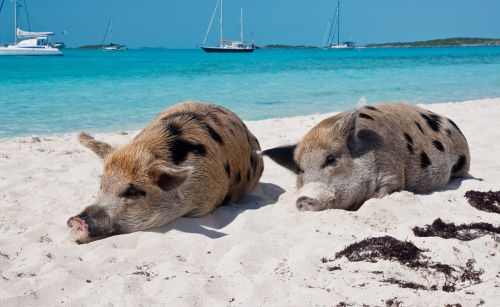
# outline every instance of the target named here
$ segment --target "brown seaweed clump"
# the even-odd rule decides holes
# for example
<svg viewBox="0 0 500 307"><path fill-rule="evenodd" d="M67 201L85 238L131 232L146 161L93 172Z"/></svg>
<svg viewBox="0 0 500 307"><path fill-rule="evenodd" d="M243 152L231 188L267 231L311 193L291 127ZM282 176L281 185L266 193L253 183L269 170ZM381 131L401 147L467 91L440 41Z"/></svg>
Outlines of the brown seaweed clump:
<svg viewBox="0 0 500 307"><path fill-rule="evenodd" d="M465 197L466 197L470 205L474 207L479 210L496 213L500 213L500 191L493 192L493 191L486 192L482 192L471 190L465 193Z"/></svg>
<svg viewBox="0 0 500 307"><path fill-rule="evenodd" d="M335 255L335 259L346 257L349 261L356 262L360 261L375 262L382 260L396 261L407 267L417 270L421 269L430 272L438 272L444 274L446 281L441 290L447 292L454 292L462 284L476 284L482 282L480 276L485 272L481 270L474 269L475 260L469 259L465 267L459 266L455 268L449 265L433 261L423 255L424 250L420 249L411 242L407 241L401 241L395 238L387 236L377 237L367 238L359 242L353 243ZM401 280L391 277L381 281L393 284L397 284L399 287L420 290L430 290L434 291L438 289L436 285L428 287L415 283ZM336 260L323 257L321 260L324 263L332 262Z"/></svg>
<svg viewBox="0 0 500 307"><path fill-rule="evenodd" d="M422 250L417 247L411 242L406 241L404 242L389 236L385 236L379 237L368 238L359 242L350 245L346 248L336 254L336 259L340 258L344 256L350 261L356 262L360 261L377 262L378 259L389 260L394 260L410 266L415 266L421 256Z"/></svg>
<svg viewBox="0 0 500 307"><path fill-rule="evenodd" d="M422 228L417 226L412 229L414 234L418 237L440 237L446 239L454 238L463 241L469 241L490 234L497 235L495 234L500 234L500 227L496 227L488 223L476 223L456 225L453 223L445 223L439 217L430 225L426 225Z"/></svg>

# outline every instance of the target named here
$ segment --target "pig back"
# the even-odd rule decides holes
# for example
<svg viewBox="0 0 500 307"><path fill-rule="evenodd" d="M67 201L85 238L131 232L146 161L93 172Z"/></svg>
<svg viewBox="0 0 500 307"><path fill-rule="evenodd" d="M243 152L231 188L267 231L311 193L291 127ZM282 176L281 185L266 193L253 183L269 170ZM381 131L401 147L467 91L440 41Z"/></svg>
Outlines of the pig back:
<svg viewBox="0 0 500 307"><path fill-rule="evenodd" d="M263 172L263 161L256 151L260 150L258 141L251 133L241 119L232 112L220 106L196 102L183 102L170 107L159 115L140 133L135 137L134 142L146 142L157 158L167 161L177 166L193 168L191 174L184 184L179 188L179 193L184 205L192 207L191 216L200 216L208 213L218 206L238 201L250 190L256 186Z"/></svg>
<svg viewBox="0 0 500 307"><path fill-rule="evenodd" d="M404 189L414 192L428 192L446 185L450 179L464 176L468 173L470 165L470 157L468 145L465 137L456 124L450 119L414 105L394 103L365 107L359 110L359 128L368 127L380 134L385 145L379 148L376 157L378 164L382 166L382 172L403 171Z"/></svg>

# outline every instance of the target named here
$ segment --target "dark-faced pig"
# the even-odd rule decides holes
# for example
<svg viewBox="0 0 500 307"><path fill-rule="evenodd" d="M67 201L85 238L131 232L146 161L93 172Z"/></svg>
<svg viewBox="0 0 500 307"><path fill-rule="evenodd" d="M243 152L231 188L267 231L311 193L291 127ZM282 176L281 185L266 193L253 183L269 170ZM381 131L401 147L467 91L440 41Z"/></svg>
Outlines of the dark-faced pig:
<svg viewBox="0 0 500 307"><path fill-rule="evenodd" d="M256 153L260 148L257 140L235 114L224 108L218 106L193 102L184 102L170 107L158 116L127 145L116 148L104 142L98 141L83 132L79 135L80 142L103 159L104 169L98 194L95 203L84 209L80 214L69 219L68 225L77 241L83 243L99 238L142 230L166 224L181 216L199 217L208 214L218 206L240 200L246 193L257 185L263 170L262 158Z"/></svg>
<svg viewBox="0 0 500 307"><path fill-rule="evenodd" d="M383 104L375 106L368 106L344 112L324 120L316 126L296 145L273 148L262 152L277 163L291 170L297 174L298 197L296 203L298 209L314 211L333 208L356 210L368 199L383 196L399 190L406 190L418 193L425 193L445 186L451 178L466 176L469 170L470 158L467 141L461 131L453 121L442 116L413 105L401 104Z"/></svg>

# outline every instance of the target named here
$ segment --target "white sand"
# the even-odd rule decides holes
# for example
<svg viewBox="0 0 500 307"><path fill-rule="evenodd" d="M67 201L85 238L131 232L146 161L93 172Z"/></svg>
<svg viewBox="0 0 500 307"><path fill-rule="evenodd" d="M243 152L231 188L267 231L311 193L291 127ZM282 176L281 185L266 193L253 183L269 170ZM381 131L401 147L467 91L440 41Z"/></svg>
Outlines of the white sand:
<svg viewBox="0 0 500 307"><path fill-rule="evenodd" d="M57 305L149 305L154 304L204 306L243 305L291 306L334 305L341 302L385 306L388 299L395 298L405 305L437 306L460 303L464 306L474 306L483 301L485 306L498 306L500 299L500 241L489 235L467 242L451 239L415 237L411 230L412 226L430 224L436 217L454 223L488 222L498 226L500 222L499 214L479 211L469 205L463 196L467 190L500 190L500 126L500 99L486 99L481 101L427 105L429 109L452 118L459 125L469 142L472 158L471 175L485 180L469 180L451 182L446 189L426 195L399 192L378 200L369 200L357 213L338 210L299 213L295 207L295 177L267 159L260 187L239 204L220 208L208 216L200 219L183 218L160 229L112 237L84 245L77 245L70 238L65 221L91 203L97 190L101 168L100 161L90 152L78 144L75 134L51 137L40 137L41 142L33 142L31 137L0 140L0 306ZM476 260L476 268L484 270L480 284L458 283L456 292L444 292L440 290L445 281L443 274L409 269L392 261L366 262L350 262L345 258L322 264L321 257L332 258L347 245L371 236L385 235L413 242L435 261L461 267L471 258ZM248 126L260 141L263 149L299 140L309 129L328 114L248 122ZM414 290L381 281L391 277L428 286L437 285L438 291ZM123 144L132 138L133 133L126 135L111 133L96 136L115 144ZM338 265L342 269L332 271L326 268Z"/></svg>

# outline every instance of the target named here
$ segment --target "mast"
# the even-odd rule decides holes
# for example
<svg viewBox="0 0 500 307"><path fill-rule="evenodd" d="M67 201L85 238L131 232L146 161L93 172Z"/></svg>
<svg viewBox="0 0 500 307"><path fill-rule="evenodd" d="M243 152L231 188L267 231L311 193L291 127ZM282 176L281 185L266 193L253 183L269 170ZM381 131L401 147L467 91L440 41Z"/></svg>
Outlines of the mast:
<svg viewBox="0 0 500 307"><path fill-rule="evenodd" d="M17 42L17 0L14 0L14 44L18 43Z"/></svg>
<svg viewBox="0 0 500 307"><path fill-rule="evenodd" d="M112 37L113 33L112 30L113 32L112 27L112 17L110 20L109 30L110 34L110 40L109 45L113 44L112 43Z"/></svg>
<svg viewBox="0 0 500 307"><path fill-rule="evenodd" d="M326 42L328 31L330 24L328 21L326 30L322 44L322 47L325 47L326 46Z"/></svg>
<svg viewBox="0 0 500 307"><path fill-rule="evenodd" d="M337 45L340 45L340 0L338 0L338 4L337 17Z"/></svg>
<svg viewBox="0 0 500 307"><path fill-rule="evenodd" d="M241 7L241 11L240 26L240 40L242 44L243 42L243 10Z"/></svg>
<svg viewBox="0 0 500 307"><path fill-rule="evenodd" d="M203 41L203 45L205 45L207 40L208 35L211 29L213 22L215 16L220 2L220 0L218 0L215 8L214 9L211 19Z"/></svg>
<svg viewBox="0 0 500 307"><path fill-rule="evenodd" d="M223 0L221 0L220 22L220 45L222 48L223 44Z"/></svg>
<svg viewBox="0 0 500 307"><path fill-rule="evenodd" d="M109 33L112 21L111 17L110 20L108 22L103 38L101 44L101 48L103 48L104 44ZM111 40L110 41L111 43Z"/></svg>

